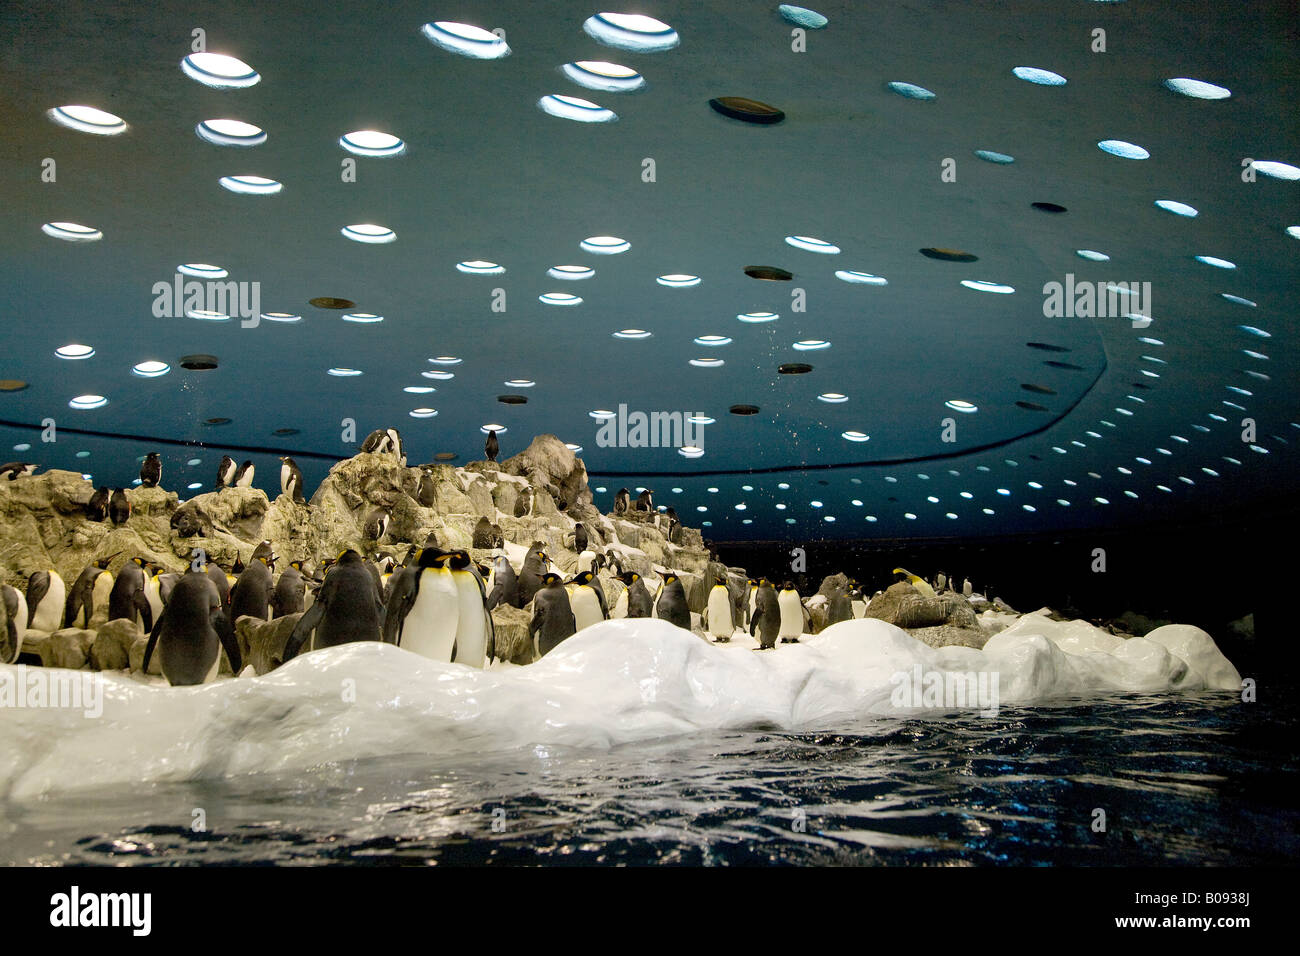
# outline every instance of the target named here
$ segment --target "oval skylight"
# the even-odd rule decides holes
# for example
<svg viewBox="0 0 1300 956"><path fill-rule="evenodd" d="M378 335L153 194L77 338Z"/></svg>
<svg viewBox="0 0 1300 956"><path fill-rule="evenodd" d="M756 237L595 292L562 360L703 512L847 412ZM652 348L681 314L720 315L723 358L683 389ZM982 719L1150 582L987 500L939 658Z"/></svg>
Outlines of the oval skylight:
<svg viewBox="0 0 1300 956"><path fill-rule="evenodd" d="M454 378L454 373L443 371L439 371L430 370L420 372L421 377L437 380L448 380Z"/></svg>
<svg viewBox="0 0 1300 956"><path fill-rule="evenodd" d="M599 42L612 47L640 52L661 52L675 47L681 42L677 32L667 24L648 16L637 14L602 12L588 18L583 25L584 31Z"/></svg>
<svg viewBox="0 0 1300 956"><path fill-rule="evenodd" d="M1110 261L1110 256L1094 250L1081 249L1076 251L1076 255L1084 259L1091 261Z"/></svg>
<svg viewBox="0 0 1300 956"><path fill-rule="evenodd" d="M167 374L171 369L170 364L163 362L154 360L139 362L132 368L132 372L137 375L143 377L158 377Z"/></svg>
<svg viewBox="0 0 1300 956"><path fill-rule="evenodd" d="M979 291L1001 294L1009 294L1015 291L1013 287L1003 284L985 280L961 280L961 285L967 288Z"/></svg>
<svg viewBox="0 0 1300 956"><path fill-rule="evenodd" d="M705 335L694 338L695 344L704 346L715 347L731 344L732 339L728 337L719 335Z"/></svg>
<svg viewBox="0 0 1300 956"><path fill-rule="evenodd" d="M765 323L777 320L779 318L778 314L769 312L755 312L736 315L737 319L744 323L755 324Z"/></svg>
<svg viewBox="0 0 1300 956"><path fill-rule="evenodd" d="M897 94L906 98L921 100L931 100L936 98L936 94L925 88L915 84L899 81L892 81L887 84L887 88Z"/></svg>
<svg viewBox="0 0 1300 956"><path fill-rule="evenodd" d="M620 238L611 236L593 236L581 241L580 246L583 250L593 254L606 255L619 254L630 250L630 243Z"/></svg>
<svg viewBox="0 0 1300 956"><path fill-rule="evenodd" d="M215 310L199 309L191 309L186 312L186 316L197 320L219 322L229 321L231 317L229 314Z"/></svg>
<svg viewBox="0 0 1300 956"><path fill-rule="evenodd" d="M357 312L343 315L342 320L350 322L364 324L372 324L382 322L385 317L373 313Z"/></svg>
<svg viewBox="0 0 1300 956"><path fill-rule="evenodd" d="M480 430L484 435L495 430L499 435L505 433L509 430L505 425L494 423L488 423L480 426Z"/></svg>
<svg viewBox="0 0 1300 956"><path fill-rule="evenodd" d="M546 274L553 278L564 280L582 280L594 276L594 269L585 266L569 265L562 265L549 268Z"/></svg>
<svg viewBox="0 0 1300 956"><path fill-rule="evenodd" d="M482 59L494 59L506 56L511 52L509 47L503 38L479 27L463 23L450 21L436 21L423 24L422 32L429 40L442 49L467 57Z"/></svg>
<svg viewBox="0 0 1300 956"><path fill-rule="evenodd" d="M848 396L844 394L835 392L829 392L816 396L821 401L833 404L843 403L848 401Z"/></svg>
<svg viewBox="0 0 1300 956"><path fill-rule="evenodd" d="M559 94L549 94L538 100L538 105L544 112L557 117L587 123L606 123L615 121L618 116L614 112L586 99Z"/></svg>
<svg viewBox="0 0 1300 956"><path fill-rule="evenodd" d="M786 236L785 242L794 247L807 251L825 254L837 254L841 251L839 247L820 239L806 236Z"/></svg>
<svg viewBox="0 0 1300 956"><path fill-rule="evenodd" d="M74 409L83 410L95 409L102 407L108 403L108 399L104 396L91 394L86 394L75 397L69 401L69 406Z"/></svg>
<svg viewBox="0 0 1300 956"><path fill-rule="evenodd" d="M708 368L719 367L724 364L724 360L719 358L698 358L688 361L692 366Z"/></svg>
<svg viewBox="0 0 1300 956"><path fill-rule="evenodd" d="M327 370L327 374L337 377L355 377L364 374L361 370L345 367L333 367Z"/></svg>
<svg viewBox="0 0 1300 956"><path fill-rule="evenodd" d="M583 446L573 443L565 443L565 447L576 454L580 454L583 450Z"/></svg>
<svg viewBox="0 0 1300 956"><path fill-rule="evenodd" d="M214 279L225 278L228 274L228 270L215 265L204 263L186 263L176 267L177 272L186 275L208 279Z"/></svg>
<svg viewBox="0 0 1300 956"><path fill-rule="evenodd" d="M456 263L456 269L464 273L471 274L501 274L506 271L504 267L494 262L483 260L467 260Z"/></svg>
<svg viewBox="0 0 1300 956"><path fill-rule="evenodd" d="M790 23L811 29L821 29L827 25L828 19L823 15L811 9L791 4L779 4L778 9L779 14Z"/></svg>
<svg viewBox="0 0 1300 956"><path fill-rule="evenodd" d="M88 242L97 241L103 238L103 233L95 228L71 222L47 222L40 227L44 233L52 237L71 242Z"/></svg>
<svg viewBox="0 0 1300 956"><path fill-rule="evenodd" d="M1014 157L1008 154L996 151L983 149L978 149L973 152L976 157L988 162L996 164L1009 164L1014 163Z"/></svg>
<svg viewBox="0 0 1300 956"><path fill-rule="evenodd" d="M1194 98L1212 100L1225 99L1231 96L1231 91L1224 87L1204 81L1190 78L1171 78L1164 81L1164 86L1172 91Z"/></svg>
<svg viewBox="0 0 1300 956"><path fill-rule="evenodd" d="M843 281L853 283L883 286L888 284L886 279L880 276L858 271L839 270L835 272L835 276Z"/></svg>
<svg viewBox="0 0 1300 956"><path fill-rule="evenodd" d="M539 296L539 301L547 305L568 306L574 306L580 304L583 300L579 297L568 293L552 292L548 292Z"/></svg>
<svg viewBox="0 0 1300 956"><path fill-rule="evenodd" d="M714 424L717 420L707 415L694 415L688 417L687 421L693 424L704 425ZM745 486L743 490L752 490L751 487ZM680 493L681 489L674 489L675 492Z"/></svg>
<svg viewBox="0 0 1300 956"><path fill-rule="evenodd" d="M275 322L292 323L301 321L301 315L291 313L279 312L263 312L260 317L266 320Z"/></svg>
<svg viewBox="0 0 1300 956"><path fill-rule="evenodd" d="M978 411L978 406L966 401L953 399L945 402L945 406L956 411L964 413L973 413Z"/></svg>
<svg viewBox="0 0 1300 956"><path fill-rule="evenodd" d="M453 366L462 364L463 360L462 358L450 355L439 355L428 359L429 363L444 366Z"/></svg>
<svg viewBox="0 0 1300 956"><path fill-rule="evenodd" d="M428 407L420 407L409 411L410 417L424 419L435 417L438 413L435 409Z"/></svg>
<svg viewBox="0 0 1300 956"><path fill-rule="evenodd" d="M1300 225L1287 226L1285 230L1287 235L1291 236L1293 238L1300 239Z"/></svg>
<svg viewBox="0 0 1300 956"><path fill-rule="evenodd" d="M261 77L251 66L239 59L229 55L206 52L190 53L180 63L182 71L191 78L209 87L221 89L244 88L252 86L259 82Z"/></svg>
<svg viewBox="0 0 1300 956"><path fill-rule="evenodd" d="M124 120L114 114L84 105L68 105L47 110L47 116L56 123L77 131L99 135L117 135L126 131L128 126Z"/></svg>
<svg viewBox="0 0 1300 956"><path fill-rule="evenodd" d="M1194 217L1198 215L1198 210L1191 206L1183 203L1171 200L1162 199L1154 201L1154 205L1163 210L1184 217Z"/></svg>
<svg viewBox="0 0 1300 956"><path fill-rule="evenodd" d="M212 144L222 146L245 147L255 146L265 142L268 136L263 129L255 125L232 119L213 119L200 122L195 128L196 134L202 139Z"/></svg>
<svg viewBox="0 0 1300 956"><path fill-rule="evenodd" d="M1218 268L1227 270L1236 269L1236 264L1228 260L1211 256L1203 255L1197 255L1193 257L1198 262Z"/></svg>
<svg viewBox="0 0 1300 956"><path fill-rule="evenodd" d="M504 383L507 387L518 388L529 388L534 387L536 383L534 381L525 379L512 379L507 381Z"/></svg>
<svg viewBox="0 0 1300 956"><path fill-rule="evenodd" d="M702 457L704 453L703 449L692 445L686 445L678 448L678 453L684 457L691 458L697 458Z"/></svg>
<svg viewBox="0 0 1300 956"><path fill-rule="evenodd" d="M579 85L592 90L612 92L630 92L644 87L646 82L643 76L635 70L625 66L605 61L588 61L568 62L561 68L566 77Z"/></svg>
<svg viewBox="0 0 1300 956"><path fill-rule="evenodd" d="M1119 140L1102 140L1097 145L1102 151L1118 157L1134 160L1144 160L1150 157L1149 151L1139 145Z"/></svg>
<svg viewBox="0 0 1300 956"><path fill-rule="evenodd" d="M1251 300L1231 294L1225 293L1220 293L1220 296L1230 302L1249 307L1257 307L1257 303Z"/></svg>
<svg viewBox="0 0 1300 956"><path fill-rule="evenodd" d="M343 135L338 142L341 147L354 154L367 157L385 157L394 156L404 152L406 144L403 140L392 134L374 130L358 130Z"/></svg>
<svg viewBox="0 0 1300 956"><path fill-rule="evenodd" d="M868 441L870 436L863 432L855 430L849 430L842 432L841 437L849 441L859 443Z"/></svg>
<svg viewBox="0 0 1300 956"><path fill-rule="evenodd" d="M831 343L825 340L809 339L807 340L801 340L793 343L793 348L801 351L826 349L830 347Z"/></svg>
<svg viewBox="0 0 1300 956"><path fill-rule="evenodd" d="M588 412L589 416L598 420L604 420L616 417L616 412L608 410L598 409Z"/></svg>
<svg viewBox="0 0 1300 956"><path fill-rule="evenodd" d="M57 348L55 351L56 356L63 359L74 360L78 360L87 359L95 355L95 350L93 347L81 344L70 344Z"/></svg>
<svg viewBox="0 0 1300 956"><path fill-rule="evenodd" d="M652 333L648 331L639 329L625 329L612 333L613 337L631 340L637 340L650 337Z"/></svg>
<svg viewBox="0 0 1300 956"><path fill-rule="evenodd" d="M280 192L283 187L282 183L268 178L257 176L225 176L220 178L219 183L222 187L237 194L254 195L272 195Z"/></svg>
<svg viewBox="0 0 1300 956"><path fill-rule="evenodd" d="M701 281L700 277L687 274L669 274L659 276L655 279L657 283L664 286L678 288L691 287L699 284Z"/></svg>
<svg viewBox="0 0 1300 956"><path fill-rule="evenodd" d="M1247 333L1264 338L1271 338L1271 333L1254 326L1240 325L1239 328Z"/></svg>
<svg viewBox="0 0 1300 956"><path fill-rule="evenodd" d="M1250 168L1272 178L1292 181L1300 179L1300 169L1293 165L1276 161L1265 161L1255 160L1250 163Z"/></svg>
<svg viewBox="0 0 1300 956"><path fill-rule="evenodd" d="M390 228L376 224L366 223L362 224L355 224L343 227L341 234L350 240L370 244L380 244L393 242L396 238L395 232Z"/></svg>
<svg viewBox="0 0 1300 956"><path fill-rule="evenodd" d="M1018 78L1027 82L1039 85L1056 86L1066 85L1067 81L1064 77L1054 72L1039 68L1019 66L1011 71Z"/></svg>
<svg viewBox="0 0 1300 956"><path fill-rule="evenodd" d="M436 392L436 388L429 386L407 386L403 388L404 393L417 394L428 394Z"/></svg>

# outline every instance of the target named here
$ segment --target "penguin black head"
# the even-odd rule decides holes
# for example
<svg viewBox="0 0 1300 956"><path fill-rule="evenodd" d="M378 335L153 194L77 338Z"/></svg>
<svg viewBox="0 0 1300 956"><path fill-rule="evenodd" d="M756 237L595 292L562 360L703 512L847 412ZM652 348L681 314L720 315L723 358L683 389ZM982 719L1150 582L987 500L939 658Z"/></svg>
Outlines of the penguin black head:
<svg viewBox="0 0 1300 956"><path fill-rule="evenodd" d="M664 577L664 584L667 585L679 580L678 574L671 572L667 572Z"/></svg>
<svg viewBox="0 0 1300 956"><path fill-rule="evenodd" d="M122 553L120 552L116 553L116 554L97 559L93 563L95 566L101 569L106 569L111 561L116 555Z"/></svg>
<svg viewBox="0 0 1300 956"><path fill-rule="evenodd" d="M418 553L416 559L417 566L421 568L441 568L445 566L447 560L451 553L435 547L433 548L422 548Z"/></svg>
<svg viewBox="0 0 1300 956"><path fill-rule="evenodd" d="M549 558L544 551L540 550L536 552L537 559L542 563L543 567L549 562Z"/></svg>
<svg viewBox="0 0 1300 956"><path fill-rule="evenodd" d="M581 585L592 585L595 577L595 574L590 570L582 572L575 576L573 581Z"/></svg>
<svg viewBox="0 0 1300 956"><path fill-rule="evenodd" d="M143 557L140 556L136 556L131 559L131 562L135 564L142 569L146 567L147 563Z"/></svg>
<svg viewBox="0 0 1300 956"><path fill-rule="evenodd" d="M447 560L448 566L455 570L463 570L469 567L472 563L471 558L468 552L464 550L456 550L449 553Z"/></svg>
<svg viewBox="0 0 1300 956"><path fill-rule="evenodd" d="M547 572L542 578L543 585L549 588L558 586L562 583L562 579L559 575L552 572Z"/></svg>
<svg viewBox="0 0 1300 956"><path fill-rule="evenodd" d="M347 549L342 552L334 563L341 565L360 564L363 560L360 554L356 551L352 549Z"/></svg>
<svg viewBox="0 0 1300 956"><path fill-rule="evenodd" d="M782 583L781 590L794 590L795 588L793 582L787 580Z"/></svg>
<svg viewBox="0 0 1300 956"><path fill-rule="evenodd" d="M723 575L715 574L715 585L721 586L725 586L727 583L726 579Z"/></svg>
<svg viewBox="0 0 1300 956"><path fill-rule="evenodd" d="M633 584L640 579L640 575L634 571L626 571L618 576L619 580L629 586Z"/></svg>

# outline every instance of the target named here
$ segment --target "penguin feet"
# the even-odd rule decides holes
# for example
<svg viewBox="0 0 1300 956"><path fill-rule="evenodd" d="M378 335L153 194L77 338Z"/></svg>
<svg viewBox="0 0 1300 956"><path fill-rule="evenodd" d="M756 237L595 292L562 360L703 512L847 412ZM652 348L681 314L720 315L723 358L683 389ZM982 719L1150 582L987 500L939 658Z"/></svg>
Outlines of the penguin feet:
<svg viewBox="0 0 1300 956"><path fill-rule="evenodd" d="M727 637L717 637L714 642L717 643L729 643L731 638Z"/></svg>

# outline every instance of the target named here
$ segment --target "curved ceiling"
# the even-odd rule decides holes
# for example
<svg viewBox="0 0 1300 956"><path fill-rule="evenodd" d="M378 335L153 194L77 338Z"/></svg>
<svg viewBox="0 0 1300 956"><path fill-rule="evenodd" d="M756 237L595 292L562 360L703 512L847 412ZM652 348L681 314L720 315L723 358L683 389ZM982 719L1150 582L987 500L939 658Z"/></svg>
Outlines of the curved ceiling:
<svg viewBox="0 0 1300 956"><path fill-rule="evenodd" d="M310 485L357 446L342 442L342 422L402 428L414 461L481 457L483 423L504 423L503 458L543 431L580 446L595 488L649 487L712 538L967 535L1121 524L1297 491L1296 291L1300 186L1263 162L1300 163L1296 14L1286 2L1256 4L1249 19L1226 6L1072 1L939 4L918 2L816 5L830 22L799 37L773 4L652 3L635 8L674 28L680 43L655 53L610 47L583 26L600 8L569 3L382 4L84 4L54 17L43 3L12 3L4 9L3 116L5 348L0 377L30 384L0 394L0 420L16 457L91 473L96 483L127 484L143 451L162 448L172 488L209 481L223 450L262 465L260 487L278 492L276 453L295 453ZM697 458L671 448L603 447L593 409L706 415ZM267 318L217 321L170 297L180 264L218 265ZM180 68L200 27L209 51L237 56L261 76L254 85L211 89ZM1204 80L1231 91L1225 99L1190 98L1165 86L1177 77ZM738 96L776 107L747 123L708 104ZM1065 85L1029 83L1012 72L1025 65L1061 75ZM1151 291L1137 321L1114 283ZM1108 315L1080 314L1085 285L1109 299ZM65 439L42 445L33 425L55 417ZM97 241L67 241L65 222L99 230ZM750 278L755 264L789 271L788 282ZM74 109L69 127L48 112L90 105L126 122ZM181 358L216 355L217 369L187 371ZM605 235L627 240L619 253L581 243ZM94 347L88 359L55 356L68 343ZM1160 199L1194 206L1194 218L1158 208ZM172 366L159 376L131 371L147 360ZM68 407L86 394L109 399L102 407ZM349 300L342 310L309 304L320 296ZM1052 310L1052 283L1075 309Z"/></svg>

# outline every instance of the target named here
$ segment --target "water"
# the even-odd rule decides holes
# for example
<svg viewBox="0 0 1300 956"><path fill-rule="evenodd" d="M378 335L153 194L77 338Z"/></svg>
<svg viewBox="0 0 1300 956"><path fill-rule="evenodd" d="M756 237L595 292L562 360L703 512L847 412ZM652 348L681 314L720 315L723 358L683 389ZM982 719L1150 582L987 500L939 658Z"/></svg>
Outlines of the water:
<svg viewBox="0 0 1300 956"><path fill-rule="evenodd" d="M188 783L120 784L45 798L0 802L0 861L7 864L184 865L193 864L514 864L1189 865L1292 864L1300 855L1300 813L1297 809L1297 710L1291 702L1245 704L1228 691L1191 694L1121 695L1003 708L998 716L866 717L846 721L832 732L711 731L597 748L537 744L483 755L389 755L329 763L304 771L244 774ZM1092 831L1095 807L1106 811L1106 832ZM207 830L194 831L195 810L202 809Z"/></svg>

